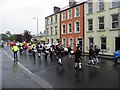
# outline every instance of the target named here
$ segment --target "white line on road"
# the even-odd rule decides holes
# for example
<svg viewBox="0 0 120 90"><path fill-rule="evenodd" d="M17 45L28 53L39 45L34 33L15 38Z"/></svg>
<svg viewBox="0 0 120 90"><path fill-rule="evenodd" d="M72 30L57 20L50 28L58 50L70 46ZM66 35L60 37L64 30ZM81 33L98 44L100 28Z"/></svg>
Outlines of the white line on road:
<svg viewBox="0 0 120 90"><path fill-rule="evenodd" d="M31 72L21 64L19 62L17 63L20 69L26 74L30 77L32 78L30 79L32 79L38 83L42 88L53 88L55 87L48 82L42 78L36 75ZM14 61L14 58L10 55L4 50L3 51L7 56L11 58L11 59L9 60Z"/></svg>

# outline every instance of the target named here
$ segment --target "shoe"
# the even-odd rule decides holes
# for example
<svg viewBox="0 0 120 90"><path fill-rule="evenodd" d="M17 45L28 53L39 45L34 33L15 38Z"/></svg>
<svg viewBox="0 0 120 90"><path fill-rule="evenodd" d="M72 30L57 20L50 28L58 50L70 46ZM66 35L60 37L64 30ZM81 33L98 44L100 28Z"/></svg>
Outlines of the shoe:
<svg viewBox="0 0 120 90"><path fill-rule="evenodd" d="M82 68L79 68L79 70L82 70Z"/></svg>
<svg viewBox="0 0 120 90"><path fill-rule="evenodd" d="M59 64L62 65L62 63Z"/></svg>
<svg viewBox="0 0 120 90"><path fill-rule="evenodd" d="M88 62L88 66L89 65L92 63Z"/></svg>
<svg viewBox="0 0 120 90"><path fill-rule="evenodd" d="M77 69L77 67L73 67L76 69Z"/></svg>

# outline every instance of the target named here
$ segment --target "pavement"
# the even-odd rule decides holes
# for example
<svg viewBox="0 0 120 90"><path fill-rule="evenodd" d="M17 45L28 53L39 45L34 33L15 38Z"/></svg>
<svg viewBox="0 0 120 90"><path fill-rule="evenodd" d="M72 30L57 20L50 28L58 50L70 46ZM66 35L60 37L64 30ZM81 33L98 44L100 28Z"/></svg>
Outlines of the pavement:
<svg viewBox="0 0 120 90"><path fill-rule="evenodd" d="M82 71L74 69L74 56L72 60L66 57L63 57L63 64L62 66L58 65L56 60L54 56L52 61L48 55L48 57L46 61L43 54L41 54L41 58L38 58L37 55L35 61L31 55L30 57L27 53L23 53L23 54L21 57L18 53L19 57L19 64L17 64L17 68L18 72L17 72L21 77L17 78L18 79L20 83L22 83L22 77L24 79L24 76L26 76L26 78L30 79L31 84L33 82L38 84L34 84L39 86L29 85L33 88L36 87L40 88L39 87L45 88L43 87L52 88L120 88L120 77L119 79L120 73L120 65L118 65L114 66L113 61L105 58L99 58L100 64L98 65L89 65L87 64L88 60L88 56L83 56L82 64L82 68L84 69L80 70ZM5 47L2 52L3 52L3 59L7 60L6 62L3 62L3 68L5 69L2 69L4 75L3 76L3 87L7 88L8 87L13 87L13 85L9 84L6 77L8 74L6 73L10 73L10 76L12 73L13 78L15 78L17 77L13 76L13 72L12 71L14 70L13 66L13 61L10 61L8 58L12 59L13 55L10 47ZM4 68L6 68L5 64L10 67L8 71ZM26 85L23 87L28 87L30 86L25 84L27 83L23 84ZM21 85L19 84L15 85L18 87ZM13 84L15 83L13 82L15 81L11 80ZM23 80L23 81L27 81L28 80ZM10 78L12 77L8 77L8 79ZM8 56L8 57L9 58L5 57ZM20 81L19 78L20 78L21 78ZM25 75L22 75L23 74Z"/></svg>
<svg viewBox="0 0 120 90"><path fill-rule="evenodd" d="M99 54L98 57L99 58L107 59L112 60L114 59L113 55L111 55ZM84 56L88 56L90 54L86 53L83 53Z"/></svg>

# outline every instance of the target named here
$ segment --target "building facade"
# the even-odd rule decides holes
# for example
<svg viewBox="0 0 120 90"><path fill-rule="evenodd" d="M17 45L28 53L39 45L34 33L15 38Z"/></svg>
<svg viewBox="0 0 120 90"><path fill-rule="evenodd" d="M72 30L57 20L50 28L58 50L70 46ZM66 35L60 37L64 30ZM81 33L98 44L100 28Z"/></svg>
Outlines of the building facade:
<svg viewBox="0 0 120 90"><path fill-rule="evenodd" d="M79 44L80 45L83 47L84 30L84 4L85 3L81 2L78 3L73 0L72 1L74 2L69 2L69 6L66 8L62 10L61 9L60 15L60 19L61 17L60 22L60 28L61 40L60 38L61 43L64 47L68 47L69 46L73 48L73 50L75 50L77 45Z"/></svg>
<svg viewBox="0 0 120 90"><path fill-rule="evenodd" d="M45 20L45 30L46 36L45 40L47 44L49 44L58 43L60 39L60 12L59 14L60 9L58 7L54 7L54 14L51 15L46 17Z"/></svg>
<svg viewBox="0 0 120 90"><path fill-rule="evenodd" d="M120 11L120 7L117 6L119 6L118 4L120 3L116 2L119 0L114 1L116 0L107 1L109 0L88 0L84 5L84 17L85 33L84 31L85 35L85 42L84 46L85 52L87 52L89 51L89 47L92 46L97 45L99 46L101 50L100 54L109 55L113 55L115 50L120 50L120 40L119 36L120 32L120 14L119 16Z"/></svg>

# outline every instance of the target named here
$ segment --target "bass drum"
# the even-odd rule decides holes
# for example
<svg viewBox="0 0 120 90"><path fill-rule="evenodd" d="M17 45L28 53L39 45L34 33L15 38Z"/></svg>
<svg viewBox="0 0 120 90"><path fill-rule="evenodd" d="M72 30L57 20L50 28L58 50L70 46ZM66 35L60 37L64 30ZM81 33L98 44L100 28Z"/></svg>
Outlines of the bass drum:
<svg viewBox="0 0 120 90"><path fill-rule="evenodd" d="M63 49L65 50L63 51L68 52L68 49L66 48Z"/></svg>

